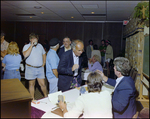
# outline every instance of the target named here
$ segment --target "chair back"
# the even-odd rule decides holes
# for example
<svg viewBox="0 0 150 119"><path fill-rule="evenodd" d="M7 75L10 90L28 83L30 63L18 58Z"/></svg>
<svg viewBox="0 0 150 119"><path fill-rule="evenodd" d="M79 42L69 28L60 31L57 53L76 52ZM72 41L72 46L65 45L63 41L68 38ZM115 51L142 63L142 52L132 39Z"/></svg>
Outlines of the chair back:
<svg viewBox="0 0 150 119"><path fill-rule="evenodd" d="M135 82L136 82L137 74L138 76L138 72L135 68L132 74L132 76L131 76L134 81Z"/></svg>
<svg viewBox="0 0 150 119"><path fill-rule="evenodd" d="M132 78L133 71L134 73L134 68L132 67L130 71L130 75Z"/></svg>

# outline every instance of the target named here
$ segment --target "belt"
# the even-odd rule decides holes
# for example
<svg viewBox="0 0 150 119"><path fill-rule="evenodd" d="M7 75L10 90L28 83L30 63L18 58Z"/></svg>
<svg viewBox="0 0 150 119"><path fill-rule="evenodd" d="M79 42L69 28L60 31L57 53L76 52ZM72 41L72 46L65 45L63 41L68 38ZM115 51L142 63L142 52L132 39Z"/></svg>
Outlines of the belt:
<svg viewBox="0 0 150 119"><path fill-rule="evenodd" d="M20 70L18 69L14 69L12 70L4 69L10 71L15 71L13 70L18 71Z"/></svg>
<svg viewBox="0 0 150 119"><path fill-rule="evenodd" d="M38 68L43 67L41 66L34 66L27 64L26 65L31 67Z"/></svg>

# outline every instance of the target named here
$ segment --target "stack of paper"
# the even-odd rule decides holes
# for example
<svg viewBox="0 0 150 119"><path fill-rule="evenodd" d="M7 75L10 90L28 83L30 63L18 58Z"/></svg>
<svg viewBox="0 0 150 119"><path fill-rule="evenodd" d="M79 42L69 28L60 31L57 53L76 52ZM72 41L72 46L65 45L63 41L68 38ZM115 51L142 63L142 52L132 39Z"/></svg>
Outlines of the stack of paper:
<svg viewBox="0 0 150 119"><path fill-rule="evenodd" d="M48 94L48 97L51 103L56 104L58 103L58 95L63 95L62 91L58 91L60 92L56 92L54 93Z"/></svg>

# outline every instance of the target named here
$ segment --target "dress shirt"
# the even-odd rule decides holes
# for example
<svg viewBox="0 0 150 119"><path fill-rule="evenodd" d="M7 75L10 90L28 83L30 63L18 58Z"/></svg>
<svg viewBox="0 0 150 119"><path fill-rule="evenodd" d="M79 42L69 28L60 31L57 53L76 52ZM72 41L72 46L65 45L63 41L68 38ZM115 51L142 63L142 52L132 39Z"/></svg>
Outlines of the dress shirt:
<svg viewBox="0 0 150 119"><path fill-rule="evenodd" d="M78 64L79 66L79 57L74 54L74 51L73 54L74 64ZM74 76L77 76L78 74L78 69L75 69L74 74Z"/></svg>
<svg viewBox="0 0 150 119"><path fill-rule="evenodd" d="M116 84L114 88L114 91L115 89L120 82L124 77L125 76L122 76L116 79Z"/></svg>
<svg viewBox="0 0 150 119"><path fill-rule="evenodd" d="M51 49L50 49L47 54L46 61L46 73L47 79L52 79L57 77L54 75L54 74L52 70L55 69L57 69L59 62L60 59L59 58L55 50Z"/></svg>

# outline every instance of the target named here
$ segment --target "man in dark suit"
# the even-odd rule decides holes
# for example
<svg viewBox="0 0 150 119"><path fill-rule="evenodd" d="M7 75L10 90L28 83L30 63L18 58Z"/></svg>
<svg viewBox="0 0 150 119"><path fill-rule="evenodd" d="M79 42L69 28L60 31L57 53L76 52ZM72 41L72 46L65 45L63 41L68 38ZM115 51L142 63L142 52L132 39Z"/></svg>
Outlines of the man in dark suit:
<svg viewBox="0 0 150 119"><path fill-rule="evenodd" d="M81 65L82 59L81 55L84 49L84 45L82 41L80 40L74 40L71 45L72 50L70 50L66 52L64 52L60 59L60 60L57 70L59 75L58 80L58 89L62 91L66 91L72 88L80 86L82 82L81 75L81 69L82 69Z"/></svg>
<svg viewBox="0 0 150 119"><path fill-rule="evenodd" d="M66 37L63 39L63 44L64 46L59 49L58 53L59 59L63 53L69 50L71 50L71 46L69 45L71 45L71 41L70 38Z"/></svg>
<svg viewBox="0 0 150 119"><path fill-rule="evenodd" d="M136 99L136 93L135 84L133 80L129 75L130 68L129 61L127 58L122 57L118 57L114 59L114 70L115 74L118 78L116 80L106 77L102 72L97 70L98 74L99 72L101 76L102 76L104 81L109 84L115 87L114 89L114 93L112 95L112 109L114 118L131 118L135 115L136 111L136 102L135 97Z"/></svg>

